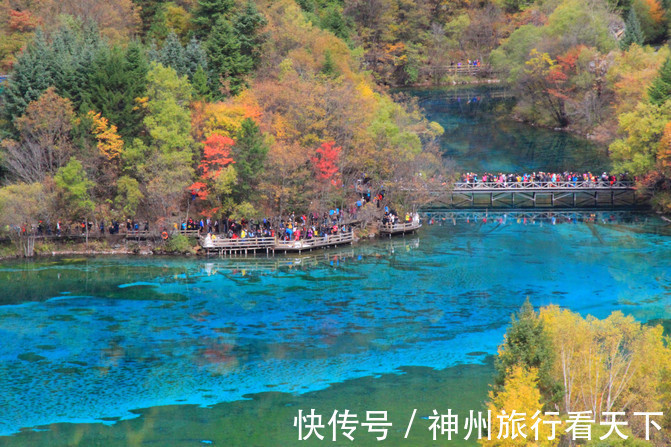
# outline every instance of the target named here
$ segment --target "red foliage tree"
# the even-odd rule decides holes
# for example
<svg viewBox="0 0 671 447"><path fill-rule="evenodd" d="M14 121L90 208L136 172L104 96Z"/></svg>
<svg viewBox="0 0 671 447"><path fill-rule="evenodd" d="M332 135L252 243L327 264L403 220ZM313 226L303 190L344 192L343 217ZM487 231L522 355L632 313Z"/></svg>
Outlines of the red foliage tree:
<svg viewBox="0 0 671 447"><path fill-rule="evenodd" d="M204 150L203 157L199 166L201 173L200 179L192 184L188 189L201 200L207 199L209 193L208 180L216 179L225 167L235 162L231 156L231 149L235 142L230 138L214 133L203 142L204 146Z"/></svg>
<svg viewBox="0 0 671 447"><path fill-rule="evenodd" d="M215 178L220 174L222 169L235 161L230 157L231 149L235 142L230 138L214 133L207 138L204 142L204 155L199 166L202 172L204 178Z"/></svg>
<svg viewBox="0 0 671 447"><path fill-rule="evenodd" d="M335 177L338 173L338 163L342 147L338 146L336 148L335 142L332 141L328 142L324 142L317 150L315 156L311 158L311 162L312 162L318 177L321 180L328 180L335 181Z"/></svg>

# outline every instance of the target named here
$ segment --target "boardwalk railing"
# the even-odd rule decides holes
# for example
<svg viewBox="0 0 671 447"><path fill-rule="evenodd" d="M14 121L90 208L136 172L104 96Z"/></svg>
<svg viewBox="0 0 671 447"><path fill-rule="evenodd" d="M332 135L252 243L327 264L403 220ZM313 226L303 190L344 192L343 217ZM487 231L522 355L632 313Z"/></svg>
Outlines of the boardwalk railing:
<svg viewBox="0 0 671 447"><path fill-rule="evenodd" d="M412 232L420 228L421 227L421 223L417 221L410 222L406 222L393 224L381 224L379 228L380 233L392 235L393 234L398 234Z"/></svg>
<svg viewBox="0 0 671 447"><path fill-rule="evenodd" d="M209 241L205 238L201 238L201 246L206 249L223 250L233 250L240 251L273 248L275 241L275 237L259 237L257 238L240 238L236 239L226 238L218 238Z"/></svg>
<svg viewBox="0 0 671 447"><path fill-rule="evenodd" d="M515 182L457 182L453 184L453 191L489 190L494 189L498 190L513 189L542 190L568 190L585 189L592 190L596 189L611 190L626 190L633 189L635 185L634 182L626 181L618 181L613 183L600 181L595 182L579 180L580 181L558 181L554 182L548 181L543 182L539 181Z"/></svg>
<svg viewBox="0 0 671 447"><path fill-rule="evenodd" d="M214 240L209 240L204 237L200 239L201 247L208 252L217 252L221 254L236 254L260 251L264 250L268 253L277 250L288 252L297 252L308 251L319 248L353 243L353 231L345 233L341 233L308 239L284 241L271 237L245 238L241 239L217 238Z"/></svg>
<svg viewBox="0 0 671 447"><path fill-rule="evenodd" d="M298 251L311 250L317 248L346 244L349 244L353 242L353 232L350 231L346 233L340 233L333 235L328 235L321 237L317 237L310 239L304 239L296 241L284 241L278 240L275 244L275 250Z"/></svg>

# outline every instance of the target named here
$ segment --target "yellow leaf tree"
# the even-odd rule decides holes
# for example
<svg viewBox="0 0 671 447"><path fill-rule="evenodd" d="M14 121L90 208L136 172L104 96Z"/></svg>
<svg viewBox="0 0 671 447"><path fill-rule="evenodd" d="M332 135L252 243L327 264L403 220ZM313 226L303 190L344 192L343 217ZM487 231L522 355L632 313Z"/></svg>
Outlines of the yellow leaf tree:
<svg viewBox="0 0 671 447"><path fill-rule="evenodd" d="M87 115L92 122L91 127L91 131L97 141L97 146L102 155L109 160L119 160L121 155L123 152L124 143L117 131L117 127L114 125L110 125L107 119L100 114L90 110Z"/></svg>
<svg viewBox="0 0 671 447"><path fill-rule="evenodd" d="M554 419L550 416L546 416L542 411L541 395L538 386L538 372L534 367L529 370L521 366L514 366L511 372L507 377L503 390L496 394L490 392L490 401L487 407L491 412L491 440L481 438L480 445L487 447L506 447L521 446L552 447L558 445L560 432L558 426L553 440L547 439L552 437L552 425L542 423ZM518 425L523 426L520 430L513 427L517 422L508 422L510 418L514 420L521 419ZM537 421L538 439L536 441L536 432L533 427ZM517 416L510 417L514 410ZM540 412L535 419L533 418L539 410ZM519 434L524 433L525 437Z"/></svg>

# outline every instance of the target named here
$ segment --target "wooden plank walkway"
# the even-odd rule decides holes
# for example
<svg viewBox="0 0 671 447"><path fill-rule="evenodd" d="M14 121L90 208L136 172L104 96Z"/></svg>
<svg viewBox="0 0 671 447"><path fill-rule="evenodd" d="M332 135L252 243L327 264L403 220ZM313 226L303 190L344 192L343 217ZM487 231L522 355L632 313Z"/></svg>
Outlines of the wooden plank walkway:
<svg viewBox="0 0 671 447"><path fill-rule="evenodd" d="M400 234L413 233L423 225L418 221L413 221L411 222L407 222L392 224L380 224L379 229L381 235L387 235L390 237L394 235Z"/></svg>
<svg viewBox="0 0 671 447"><path fill-rule="evenodd" d="M296 252L300 253L304 251L311 251L320 248L334 247L339 245L352 244L353 242L353 230L346 233L340 233L333 235L327 235L323 237L317 237L310 239L304 239L297 241L285 241L277 240L275 244L275 250L283 251L284 253L291 252Z"/></svg>
<svg viewBox="0 0 671 447"><path fill-rule="evenodd" d="M214 241L201 237L200 241L201 247L211 254L214 253L221 255L245 255L264 251L268 254L280 251L285 253L294 252L301 253L305 251L311 251L315 249L331 247L353 243L353 231L348 231L350 232L307 239L284 241L271 237L246 238L242 239L216 238Z"/></svg>

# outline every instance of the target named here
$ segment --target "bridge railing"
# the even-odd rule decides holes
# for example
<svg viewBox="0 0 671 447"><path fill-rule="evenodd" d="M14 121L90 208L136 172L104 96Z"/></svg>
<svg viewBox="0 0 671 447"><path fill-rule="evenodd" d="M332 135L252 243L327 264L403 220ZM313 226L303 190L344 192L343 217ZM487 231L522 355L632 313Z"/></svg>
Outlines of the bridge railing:
<svg viewBox="0 0 671 447"><path fill-rule="evenodd" d="M631 181L626 181L606 182L599 180L595 182L580 180L578 181L549 181L505 182L457 182L453 184L454 191L473 190L510 189L531 189L536 190L541 189L546 190L569 189L602 189L606 190L617 189L634 189L635 183Z"/></svg>

